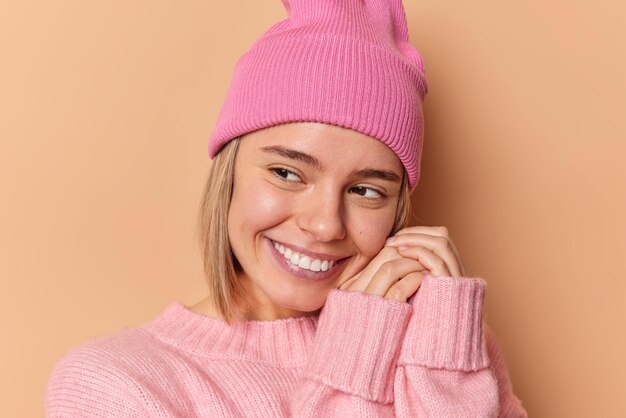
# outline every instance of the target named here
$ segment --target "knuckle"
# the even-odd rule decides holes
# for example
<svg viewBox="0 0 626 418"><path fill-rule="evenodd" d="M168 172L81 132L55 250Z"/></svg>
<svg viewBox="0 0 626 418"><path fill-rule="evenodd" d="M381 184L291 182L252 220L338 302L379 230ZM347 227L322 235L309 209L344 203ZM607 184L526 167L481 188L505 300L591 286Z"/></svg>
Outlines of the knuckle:
<svg viewBox="0 0 626 418"><path fill-rule="evenodd" d="M437 240L437 246L440 248L445 249L449 247L450 245L450 244L449 240L445 237L438 237Z"/></svg>
<svg viewBox="0 0 626 418"><path fill-rule="evenodd" d="M447 267L446 263L441 259L440 259L436 262L438 266L438 267L443 270L446 266Z"/></svg>
<svg viewBox="0 0 626 418"><path fill-rule="evenodd" d="M393 274L394 270L394 265L392 261L386 261L380 266L378 271L380 275L387 276Z"/></svg>
<svg viewBox="0 0 626 418"><path fill-rule="evenodd" d="M387 293L387 298L396 300L400 301L404 301L406 299L402 291L401 291L396 287L392 287Z"/></svg>
<svg viewBox="0 0 626 418"><path fill-rule="evenodd" d="M384 259L388 260L392 260L400 257L396 247L386 246L379 252L379 256Z"/></svg>

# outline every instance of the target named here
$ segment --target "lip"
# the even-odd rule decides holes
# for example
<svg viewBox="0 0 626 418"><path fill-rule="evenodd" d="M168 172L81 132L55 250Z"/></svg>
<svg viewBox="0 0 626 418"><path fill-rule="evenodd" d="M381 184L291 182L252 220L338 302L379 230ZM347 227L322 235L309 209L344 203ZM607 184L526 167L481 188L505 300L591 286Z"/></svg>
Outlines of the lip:
<svg viewBox="0 0 626 418"><path fill-rule="evenodd" d="M270 240L282 245L287 248L294 250L303 255L309 256L309 257L314 259L329 260L339 260L347 257L341 257L323 253L318 253L310 251L302 247L295 245L290 244L286 244L282 242L274 240Z"/></svg>
<svg viewBox="0 0 626 418"><path fill-rule="evenodd" d="M292 276L309 281L322 281L334 278L348 258L337 259L336 257L332 258L336 260L332 268L331 268L325 272L319 271L320 272L315 272L301 268L290 263L274 246L273 242L269 238L265 238L269 250L280 266ZM295 249L298 247L291 247Z"/></svg>

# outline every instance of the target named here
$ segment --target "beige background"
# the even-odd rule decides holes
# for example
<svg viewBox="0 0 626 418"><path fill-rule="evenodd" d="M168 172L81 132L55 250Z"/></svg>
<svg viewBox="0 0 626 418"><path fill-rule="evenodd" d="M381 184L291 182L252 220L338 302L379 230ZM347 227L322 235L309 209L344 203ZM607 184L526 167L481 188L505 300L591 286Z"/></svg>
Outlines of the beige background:
<svg viewBox="0 0 626 418"><path fill-rule="evenodd" d="M124 2L7 0L0 3L0 260L3 297L1 305L0 416L43 416L43 392L51 368L64 352L87 339L146 322L175 299L190 305L203 295L201 264L194 240L196 210L208 169L207 141L226 92L235 61L267 27L287 16L280 1L140 1ZM412 42L424 56L430 88L426 103L426 134L422 179L413 197L421 224L448 226L470 275L482 276L489 282L485 309L508 360L515 390L533 417L626 417L626 256L626 195L624 110L626 58L626 1L445 2L432 0L405 1Z"/></svg>

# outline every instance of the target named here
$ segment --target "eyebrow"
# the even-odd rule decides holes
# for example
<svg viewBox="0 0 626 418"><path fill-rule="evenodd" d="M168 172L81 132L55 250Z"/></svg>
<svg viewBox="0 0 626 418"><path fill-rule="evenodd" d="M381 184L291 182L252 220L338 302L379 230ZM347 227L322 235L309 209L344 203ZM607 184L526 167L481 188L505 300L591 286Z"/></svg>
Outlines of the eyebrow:
<svg viewBox="0 0 626 418"><path fill-rule="evenodd" d="M291 159L303 162L318 169L323 172L324 168L323 163L313 156L303 152L281 146L276 145L274 146L266 146L261 148L262 151L282 156ZM355 176L359 178L376 178L397 183L401 182L400 176L393 171L369 168L356 171Z"/></svg>
<svg viewBox="0 0 626 418"><path fill-rule="evenodd" d="M300 151L295 150L276 145L277 146L268 146L261 148L261 150L267 152L275 154L291 159L303 162L316 168L321 171L325 170L324 169L323 164L315 157Z"/></svg>
<svg viewBox="0 0 626 418"><path fill-rule="evenodd" d="M395 172L391 171L375 169L364 169L356 172L355 175L360 178L376 178L388 181L397 183L401 182L401 179Z"/></svg>

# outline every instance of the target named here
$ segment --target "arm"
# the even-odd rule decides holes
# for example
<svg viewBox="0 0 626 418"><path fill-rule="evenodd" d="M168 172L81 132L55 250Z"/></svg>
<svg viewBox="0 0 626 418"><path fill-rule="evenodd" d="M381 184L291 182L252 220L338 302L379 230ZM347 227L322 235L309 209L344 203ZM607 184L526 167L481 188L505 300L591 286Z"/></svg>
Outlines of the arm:
<svg viewBox="0 0 626 418"><path fill-rule="evenodd" d="M493 341L485 339L482 313L486 282L478 278L470 278L426 275L418 291L410 301L413 311L401 349L395 377L395 412L397 416L496 417L500 416L515 417L526 417L525 413L519 404L505 411L500 406L509 408L511 398L500 399L503 394L513 394L506 387L507 379L500 364L492 368L489 346L493 348Z"/></svg>
<svg viewBox="0 0 626 418"><path fill-rule="evenodd" d="M359 292L332 289L329 294L327 301L321 313L315 338L297 390L293 395L290 407L292 417L370 417L393 416L393 379L401 342L406 328L411 308L409 304Z"/></svg>

